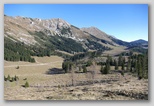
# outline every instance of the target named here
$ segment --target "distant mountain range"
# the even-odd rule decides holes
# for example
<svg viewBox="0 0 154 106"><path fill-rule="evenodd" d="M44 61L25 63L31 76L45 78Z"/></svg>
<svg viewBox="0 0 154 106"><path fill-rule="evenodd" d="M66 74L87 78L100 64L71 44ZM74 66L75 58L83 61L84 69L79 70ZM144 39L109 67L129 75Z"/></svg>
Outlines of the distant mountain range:
<svg viewBox="0 0 154 106"><path fill-rule="evenodd" d="M113 47L125 47L129 49L130 48L143 45L143 48L146 49L148 48L148 41L142 40L141 39L131 42L122 41L122 40L116 38L109 35L95 27L83 28L79 28L67 22L62 19L56 18L58 19L52 19L44 20L36 18L20 17L21 16L13 17L12 17L4 15L4 34L5 42L9 40L13 42L19 42L23 43L28 46L33 47L41 48L45 49L45 48L49 49L51 48L55 50L62 51L70 53L75 53L88 51L93 50L103 50L101 51L111 50L115 48Z"/></svg>

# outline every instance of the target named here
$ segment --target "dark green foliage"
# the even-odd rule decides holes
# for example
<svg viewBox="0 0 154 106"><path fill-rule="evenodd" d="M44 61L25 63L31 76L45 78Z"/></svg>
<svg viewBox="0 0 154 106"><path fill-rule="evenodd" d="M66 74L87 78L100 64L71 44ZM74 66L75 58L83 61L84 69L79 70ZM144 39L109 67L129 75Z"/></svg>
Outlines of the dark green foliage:
<svg viewBox="0 0 154 106"><path fill-rule="evenodd" d="M62 36L64 34L71 34L72 36L72 31L71 33L70 28L62 28L61 32Z"/></svg>
<svg viewBox="0 0 154 106"><path fill-rule="evenodd" d="M127 71L131 71L130 72L132 71L131 68L132 70L131 65L131 61L129 57L127 64Z"/></svg>
<svg viewBox="0 0 154 106"><path fill-rule="evenodd" d="M97 62L97 65L105 65L105 62Z"/></svg>
<svg viewBox="0 0 154 106"><path fill-rule="evenodd" d="M49 52L54 51L54 49L59 49L57 50L65 51L69 53L80 52L85 52L85 50L82 46L81 44L70 38L66 38L61 36L56 35L54 36L47 36L44 32L40 31L41 32L36 32L34 33L28 32L35 36L35 40L36 40L42 43L42 45L44 45L46 49L50 51L47 51L47 55L48 57L51 53ZM64 28L63 28L61 32L63 33L61 34L71 33L69 27L68 29ZM45 42L40 41L42 40L45 40Z"/></svg>
<svg viewBox="0 0 154 106"><path fill-rule="evenodd" d="M18 76L15 75L14 77L10 77L10 76L9 74L6 78L4 75L4 81L11 81L9 82L18 81L19 80Z"/></svg>
<svg viewBox="0 0 154 106"><path fill-rule="evenodd" d="M118 65L121 66L122 64L122 55L120 55L118 59Z"/></svg>
<svg viewBox="0 0 154 106"><path fill-rule="evenodd" d="M19 66L17 66L16 69L19 69Z"/></svg>
<svg viewBox="0 0 154 106"><path fill-rule="evenodd" d="M109 72L108 66L106 65L102 71L101 69L101 73L104 74L108 74Z"/></svg>
<svg viewBox="0 0 154 106"><path fill-rule="evenodd" d="M87 67L92 65L92 61L90 60L88 60L86 64L86 68Z"/></svg>
<svg viewBox="0 0 154 106"><path fill-rule="evenodd" d="M129 52L123 52L119 55L126 56L132 56L133 54L133 52L131 51Z"/></svg>
<svg viewBox="0 0 154 106"><path fill-rule="evenodd" d="M106 65L108 72L110 69L110 61L109 57L106 61Z"/></svg>
<svg viewBox="0 0 154 106"><path fill-rule="evenodd" d="M148 57L147 52L144 54L134 55L129 58L132 59L131 66L131 72L133 72L137 74L138 78L139 79L146 78L147 80L148 76L148 67L147 69L148 65Z"/></svg>
<svg viewBox="0 0 154 106"><path fill-rule="evenodd" d="M35 62L34 58L31 58L31 56L33 53L28 46L27 46L23 43L17 42L19 43L14 42L8 38L5 37L4 40L4 59L8 61L27 61L31 62L31 61Z"/></svg>
<svg viewBox="0 0 154 106"><path fill-rule="evenodd" d="M10 83L11 82L15 81L14 80L14 77L11 77Z"/></svg>
<svg viewBox="0 0 154 106"><path fill-rule="evenodd" d="M24 86L25 88L29 87L29 82L28 84L27 80Z"/></svg>
<svg viewBox="0 0 154 106"><path fill-rule="evenodd" d="M81 72L81 67L79 65L79 72Z"/></svg>
<svg viewBox="0 0 154 106"><path fill-rule="evenodd" d="M103 46L100 44L94 41L87 39L88 43L85 43L85 44L89 49L94 50L104 50L102 51L107 50L111 50L111 48Z"/></svg>
<svg viewBox="0 0 154 106"><path fill-rule="evenodd" d="M88 52L77 54L76 54L70 58L70 61L74 61L85 58L85 57L92 58L97 57L101 55L102 51L95 51L93 52Z"/></svg>
<svg viewBox="0 0 154 106"><path fill-rule="evenodd" d="M124 76L124 70L122 70L121 73L122 76Z"/></svg>
<svg viewBox="0 0 154 106"><path fill-rule="evenodd" d="M83 73L87 73L87 71L86 66L83 66Z"/></svg>
<svg viewBox="0 0 154 106"><path fill-rule="evenodd" d="M36 31L33 33L30 34L37 35L37 37L38 37L43 40L47 40L47 38L45 34L41 31L38 32Z"/></svg>
<svg viewBox="0 0 154 106"><path fill-rule="evenodd" d="M113 60L111 56L108 55L107 58L107 60L111 66L115 65Z"/></svg>
<svg viewBox="0 0 154 106"><path fill-rule="evenodd" d="M10 81L11 79L10 75L8 75L7 80Z"/></svg>
<svg viewBox="0 0 154 106"><path fill-rule="evenodd" d="M143 54L147 52L149 50L142 47L138 46L133 47L135 46L133 46L126 49L130 50L134 52L138 52Z"/></svg>
<svg viewBox="0 0 154 106"><path fill-rule="evenodd" d="M85 52L85 50L80 43L77 42L70 38L68 38L57 36L52 36L49 38L49 42L57 49L68 52L68 53L81 52Z"/></svg>
<svg viewBox="0 0 154 106"><path fill-rule="evenodd" d="M121 65L123 71L124 69L124 62L122 62L122 67Z"/></svg>
<svg viewBox="0 0 154 106"><path fill-rule="evenodd" d="M100 72L103 74L104 68L105 67L101 66Z"/></svg>
<svg viewBox="0 0 154 106"><path fill-rule="evenodd" d="M115 60L114 59L115 70L118 70L118 62Z"/></svg>
<svg viewBox="0 0 154 106"><path fill-rule="evenodd" d="M102 65L101 68L100 72L103 74L109 74L110 68L110 64L108 60L106 60L106 64L104 68L103 67Z"/></svg>
<svg viewBox="0 0 154 106"><path fill-rule="evenodd" d="M69 59L71 56L57 51L54 51L53 55L56 55L64 58L65 59Z"/></svg>
<svg viewBox="0 0 154 106"><path fill-rule="evenodd" d="M15 75L14 80L14 81L18 81L19 79L19 77Z"/></svg>
<svg viewBox="0 0 154 106"><path fill-rule="evenodd" d="M62 64L62 68L65 72L66 73L70 72L71 68L72 70L73 63L69 61L64 61Z"/></svg>
<svg viewBox="0 0 154 106"><path fill-rule="evenodd" d="M110 44L110 45L114 46L114 44L108 41L101 39L101 42L106 44Z"/></svg>
<svg viewBox="0 0 154 106"><path fill-rule="evenodd" d="M135 64L134 69L135 67L135 72L138 72L137 64L137 60L135 60Z"/></svg>
<svg viewBox="0 0 154 106"><path fill-rule="evenodd" d="M109 74L110 68L110 60L111 58L108 54L106 62L104 69L102 65L101 68L100 72L103 74Z"/></svg>
<svg viewBox="0 0 154 106"><path fill-rule="evenodd" d="M142 70L140 57L138 57L138 59L137 70L138 72L137 73L140 80L142 77L142 73L143 75Z"/></svg>
<svg viewBox="0 0 154 106"><path fill-rule="evenodd" d="M7 81L7 77L4 76L4 81Z"/></svg>

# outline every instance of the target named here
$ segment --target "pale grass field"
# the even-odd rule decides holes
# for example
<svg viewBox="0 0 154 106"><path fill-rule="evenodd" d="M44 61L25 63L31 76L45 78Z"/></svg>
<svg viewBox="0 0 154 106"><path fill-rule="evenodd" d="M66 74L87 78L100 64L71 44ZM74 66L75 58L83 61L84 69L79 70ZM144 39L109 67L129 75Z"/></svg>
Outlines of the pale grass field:
<svg viewBox="0 0 154 106"><path fill-rule="evenodd" d="M37 63L20 62L4 62L4 75L6 76L9 74L11 77L16 75L20 77L18 82L4 82L4 99L7 100L136 100L136 98L129 96L119 95L115 93L120 91L130 93L144 93L148 94L148 80L139 80L131 75L126 73L124 78L120 73L118 73L105 75L101 75L99 71L100 70L100 66L98 66L94 67L95 71L95 74L93 79L90 73L84 74L86 73L78 73L70 74L72 73L62 74L58 74L52 75L46 74L47 71L52 68L61 68L62 63L63 59L57 56L53 56L49 57L34 57L37 61ZM26 83L25 77L30 84L30 88L25 88L21 86ZM95 81L98 83L93 84L89 84L86 82L93 82L91 81ZM72 83L72 76L73 74L74 86L70 86ZM87 70L92 70L92 68L88 66ZM16 69L17 66L19 66L19 69ZM115 67L111 67L112 70ZM7 67L10 66L11 64L11 67ZM114 92L111 94L109 93Z"/></svg>
<svg viewBox="0 0 154 106"><path fill-rule="evenodd" d="M19 84L23 84L26 82L23 79L27 78L28 82L31 84L39 82L46 80L50 80L51 78L50 76L45 73L49 70L47 69L56 68L61 68L61 65L63 61L63 58L61 58L57 56L52 56L50 57L35 57L38 63L21 62L6 62L5 60L4 64L4 75L6 76L10 75L11 77L18 76L19 76ZM17 66L19 66L19 69L16 69ZM5 67L6 66L12 66L10 67Z"/></svg>
<svg viewBox="0 0 154 106"><path fill-rule="evenodd" d="M114 49L113 50L107 51L104 52L104 54L114 55L119 54L128 50L123 50L127 48L123 46L113 46L115 47L110 47Z"/></svg>

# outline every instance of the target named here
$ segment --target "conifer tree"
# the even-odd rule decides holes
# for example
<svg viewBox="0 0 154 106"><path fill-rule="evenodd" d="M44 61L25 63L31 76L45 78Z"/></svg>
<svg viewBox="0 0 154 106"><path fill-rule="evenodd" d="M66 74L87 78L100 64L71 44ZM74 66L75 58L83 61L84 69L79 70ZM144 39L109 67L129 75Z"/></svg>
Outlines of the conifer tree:
<svg viewBox="0 0 154 106"><path fill-rule="evenodd" d="M29 83L26 81L24 88L25 86L25 88L29 87Z"/></svg>
<svg viewBox="0 0 154 106"><path fill-rule="evenodd" d="M7 80L10 81L10 77L11 79L10 75L8 75Z"/></svg>
<svg viewBox="0 0 154 106"><path fill-rule="evenodd" d="M138 57L138 60L137 69L138 67L137 71L139 72L137 72L139 80L140 79L142 79L142 69L141 64L140 57Z"/></svg>
<svg viewBox="0 0 154 106"><path fill-rule="evenodd" d="M87 71L86 66L83 66L83 73L87 73Z"/></svg>
<svg viewBox="0 0 154 106"><path fill-rule="evenodd" d="M131 71L131 62L130 57L127 64L127 71Z"/></svg>
<svg viewBox="0 0 154 106"><path fill-rule="evenodd" d="M115 70L118 70L118 63L115 59L115 63L114 61L115 65Z"/></svg>
<svg viewBox="0 0 154 106"><path fill-rule="evenodd" d="M102 64L100 71L103 75L104 68Z"/></svg>
<svg viewBox="0 0 154 106"><path fill-rule="evenodd" d="M122 55L120 55L118 59L118 65L121 66L122 60Z"/></svg>
<svg viewBox="0 0 154 106"><path fill-rule="evenodd" d="M4 75L4 81L7 81L7 79Z"/></svg>
<svg viewBox="0 0 154 106"><path fill-rule="evenodd" d="M135 70L133 71L138 72L137 60L135 60Z"/></svg>
<svg viewBox="0 0 154 106"><path fill-rule="evenodd" d="M121 65L123 71L124 69L124 62L122 62L122 67Z"/></svg>

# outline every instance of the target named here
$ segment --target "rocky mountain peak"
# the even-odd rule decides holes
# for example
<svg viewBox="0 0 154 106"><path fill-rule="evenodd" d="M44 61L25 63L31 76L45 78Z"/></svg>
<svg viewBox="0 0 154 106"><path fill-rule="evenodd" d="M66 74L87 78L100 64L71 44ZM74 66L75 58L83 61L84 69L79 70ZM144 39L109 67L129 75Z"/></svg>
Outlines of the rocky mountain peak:
<svg viewBox="0 0 154 106"><path fill-rule="evenodd" d="M106 40L110 42L112 42L108 35L104 32L95 27L92 26L87 28L85 27L81 28L81 30L85 31L91 34L100 39L102 39Z"/></svg>

